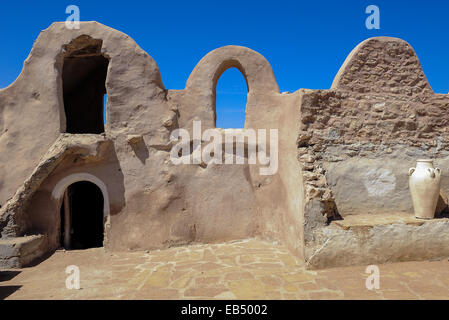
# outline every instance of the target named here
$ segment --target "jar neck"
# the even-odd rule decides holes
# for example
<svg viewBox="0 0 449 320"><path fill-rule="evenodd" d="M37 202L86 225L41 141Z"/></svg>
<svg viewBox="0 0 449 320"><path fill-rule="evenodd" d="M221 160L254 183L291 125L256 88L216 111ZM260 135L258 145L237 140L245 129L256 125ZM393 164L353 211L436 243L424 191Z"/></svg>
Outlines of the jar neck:
<svg viewBox="0 0 449 320"><path fill-rule="evenodd" d="M433 161L417 161L416 168L433 168Z"/></svg>

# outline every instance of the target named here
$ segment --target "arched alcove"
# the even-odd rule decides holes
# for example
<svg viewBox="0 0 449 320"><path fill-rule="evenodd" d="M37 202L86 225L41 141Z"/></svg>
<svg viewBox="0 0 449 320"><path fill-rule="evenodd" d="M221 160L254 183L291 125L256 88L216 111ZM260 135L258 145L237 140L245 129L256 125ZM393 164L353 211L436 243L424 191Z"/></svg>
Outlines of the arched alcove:
<svg viewBox="0 0 449 320"><path fill-rule="evenodd" d="M246 80L240 70L234 67L231 67L223 72L218 79L215 90L216 90L215 95L216 99L215 101L216 127L223 128L244 128L247 97L248 92Z"/></svg>
<svg viewBox="0 0 449 320"><path fill-rule="evenodd" d="M66 119L66 133L82 134L85 133L99 134L104 132L104 113L106 89L105 85L109 61L101 52L102 40L94 39L86 35L74 39L70 44L64 46L64 54L62 76L63 96L64 108Z"/></svg>

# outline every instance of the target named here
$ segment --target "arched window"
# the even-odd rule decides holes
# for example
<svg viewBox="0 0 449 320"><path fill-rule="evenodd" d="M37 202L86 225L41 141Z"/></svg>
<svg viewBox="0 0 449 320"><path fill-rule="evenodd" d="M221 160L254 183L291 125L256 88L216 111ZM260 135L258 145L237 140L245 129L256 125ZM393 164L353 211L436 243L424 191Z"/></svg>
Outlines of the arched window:
<svg viewBox="0 0 449 320"><path fill-rule="evenodd" d="M63 94L64 107L66 119L66 133L84 133L99 134L104 132L105 117L104 113L106 89L105 85L109 61L101 52L102 40L94 39L86 35L77 38L64 47L64 57L62 74Z"/></svg>
<svg viewBox="0 0 449 320"><path fill-rule="evenodd" d="M245 116L247 96L248 91L245 79L240 71L236 68L228 68L219 78L216 88L216 127L221 128L243 128L245 123Z"/></svg>

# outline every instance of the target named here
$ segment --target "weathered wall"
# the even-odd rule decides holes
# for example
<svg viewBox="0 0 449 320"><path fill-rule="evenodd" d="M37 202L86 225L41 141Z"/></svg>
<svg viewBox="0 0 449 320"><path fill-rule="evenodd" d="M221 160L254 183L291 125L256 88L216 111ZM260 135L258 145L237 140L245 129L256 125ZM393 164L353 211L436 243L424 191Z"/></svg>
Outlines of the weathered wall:
<svg viewBox="0 0 449 320"><path fill-rule="evenodd" d="M310 185L330 189L335 196L338 212L343 216L362 212L410 211L411 205L408 188L408 168L414 165L417 158L421 157L437 159L435 163L445 169L448 146L447 143L449 118L446 114L449 107L449 99L447 95L433 94L414 52L408 44L401 40L392 38L374 38L361 43L350 55L338 74L331 90L305 90L301 106L301 130L299 138L299 153L301 162L318 164L325 170L326 180L315 170L313 175L307 166L303 173ZM307 192L313 197L314 189L310 187ZM447 179L443 179L443 186L449 187Z"/></svg>
<svg viewBox="0 0 449 320"><path fill-rule="evenodd" d="M379 242L372 237L365 238L364 249L348 249L359 242L352 235L344 238L342 234L327 226L329 220L345 218L351 215L373 215L373 222L377 215L388 214L394 215L404 213L414 216L408 184L408 169L415 166L417 159L426 158L435 159L435 165L443 169L442 190L449 191L449 180L444 172L449 171L448 118L449 99L448 95L434 94L427 81L415 52L405 41L393 38L373 38L365 41L353 50L338 73L330 90L304 90L301 106L301 129L298 140L298 156L303 168L303 175L306 181L306 260L315 256L318 249L326 262L317 263L323 266L332 261L337 262L336 255L340 254L348 260L339 264L354 261L369 261L370 249L375 248L374 256L390 247L391 254L395 248L395 243L386 243L376 247ZM412 256L408 247L402 247L402 256ZM397 245L408 237L397 228L396 232L401 235ZM354 259L348 256L349 251L361 257ZM344 251L334 250L340 246ZM383 233L379 230L375 237Z"/></svg>
<svg viewBox="0 0 449 320"><path fill-rule="evenodd" d="M32 234L46 234L50 250L59 247L61 197L55 196L56 190L65 179L81 179L87 174L99 180L106 190L109 203L108 214L105 218L105 245L110 250L149 249L198 242L213 242L253 237L281 240L286 243L296 255L302 256L301 195L301 180L299 164L296 160L296 130L289 129L298 125L295 117L289 117L298 110L298 95L281 95L270 66L263 56L247 48L235 46L219 48L206 55L193 70L184 90L165 90L158 67L152 58L138 47L127 35L94 22L82 22L80 30L67 30L64 23L55 23L42 33L37 40L20 76L14 84L0 92L0 121L3 134L0 138L0 150L8 150L8 159L21 159L12 164L1 151L0 169L0 228L4 237ZM192 132L193 119L201 121L202 129L215 128L215 95L216 83L223 72L230 67L239 68L247 82L248 90L246 128L280 129L279 171L271 176L260 176L258 165L174 165L169 158L172 145L169 134L175 129L184 128ZM94 40L102 40L101 54L109 59L106 87L108 96L106 133L99 135L65 135L56 140L65 129L65 117L62 96L61 73L63 64L64 48L80 35L87 35ZM39 136L31 128L44 128ZM53 152L46 152L54 143ZM19 188L25 182L26 188Z"/></svg>
<svg viewBox="0 0 449 320"><path fill-rule="evenodd" d="M449 107L448 95L434 94L410 45L400 39L390 38L368 39L355 48L347 58L329 90L313 90L301 89L294 93L280 93L271 67L263 56L247 48L236 46L222 47L207 54L192 71L184 90L165 90L156 62L126 35L95 22L83 22L80 30L66 30L64 23L56 23L41 33L24 65L21 75L11 86L0 91L0 231L3 238L43 233L49 250L59 247L61 197L63 189L78 179L87 179L97 184L107 199L105 207L105 246L112 250L152 249L198 242L213 242L254 237L278 240L286 244L293 254L304 259L311 267L420 258L445 254L439 248L445 237L433 238L427 236L431 230L444 230L446 222L421 225L399 223L397 228L389 225L342 227L331 222L340 219L363 216L402 215L411 216L413 212L408 187L408 170L418 158L434 158L443 171L442 189L449 192L449 149L446 111ZM260 175L260 165L216 164L174 165L170 159L170 151L175 142L169 139L175 129L185 129L190 132L192 146L199 142L193 139L193 121L201 121L202 131L216 126L216 84L222 73L232 66L241 72L248 85L245 129L278 129L278 170L274 175ZM96 135L64 134L66 123L62 94L61 76L65 46L83 34L102 43L101 52L109 61L106 88L108 96L106 133ZM414 243L424 243L417 251L406 241L409 230L416 232ZM220 134L244 135L243 130L221 129Z"/></svg>

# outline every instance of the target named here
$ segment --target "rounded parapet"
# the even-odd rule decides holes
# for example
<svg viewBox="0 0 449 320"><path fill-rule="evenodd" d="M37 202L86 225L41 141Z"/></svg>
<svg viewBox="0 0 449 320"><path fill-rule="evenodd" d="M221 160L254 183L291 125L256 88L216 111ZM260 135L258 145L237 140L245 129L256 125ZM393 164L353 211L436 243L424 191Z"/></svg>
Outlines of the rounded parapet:
<svg viewBox="0 0 449 320"><path fill-rule="evenodd" d="M279 89L271 67L267 60L260 54L248 48L239 46L226 46L214 50L207 54L195 67L187 81L185 90L186 98L182 112L188 116L181 116L180 125L184 125L191 126L190 122L194 119L200 119L205 127L216 127L216 91L217 83L221 75L229 68L236 68L241 72L246 82L248 91L248 96L247 105L251 98L261 95L279 94Z"/></svg>
<svg viewBox="0 0 449 320"><path fill-rule="evenodd" d="M25 100L30 96L43 102L43 105L53 109L52 118L56 112L60 119L60 132L66 132L65 115L62 89L68 89L81 83L84 75L92 71L89 65L77 69L66 63L67 58L94 56L91 52L95 51L95 55L102 55L110 62L107 68L106 89L109 99L115 103L108 105L108 122L112 125L119 124L132 116L132 110L127 110L123 106L134 100L136 96L156 96L165 90L158 67L154 59L139 47L128 35L94 21L80 23L80 28L71 30L66 27L65 22L56 22L41 32L25 62L21 73L14 83L7 88L0 91L4 93L11 88L16 88L16 92L10 95L20 95L20 99ZM66 65L66 69L70 76L63 76L63 65ZM28 101L24 101L22 105L29 105ZM64 77L64 85L61 83Z"/></svg>
<svg viewBox="0 0 449 320"><path fill-rule="evenodd" d="M363 93L395 94L406 95L410 95L426 93L433 93L433 92L423 71L419 60L413 48L405 41L401 39L389 37L376 37L365 40L361 43L349 54L336 76L332 85L332 89L337 89Z"/></svg>
<svg viewBox="0 0 449 320"><path fill-rule="evenodd" d="M207 94L215 95L215 90L218 80L223 72L230 68L236 68L241 72L245 79L248 87L248 92L253 93L268 93L272 92L279 93L279 89L271 67L267 60L260 54L248 48L240 46L235 46L231 45L216 49L207 54L196 66L192 72L186 84L186 90L195 90Z"/></svg>
<svg viewBox="0 0 449 320"><path fill-rule="evenodd" d="M73 108L72 118L82 124L93 122L103 124L104 96L102 89L107 94L106 123L104 130L107 134L121 132L126 122L126 129L133 133L146 132L159 132L163 122L173 113L165 105L165 91L159 69L154 59L145 52L127 35L97 22L81 22L79 29L67 29L65 22L55 22L48 28L42 31L35 42L19 76L9 87L0 90L0 151L0 163L10 163L10 159L23 159L18 163L0 171L0 203L4 204L31 174L41 158L62 132L77 133L67 131L67 114L65 109L70 101L74 106L83 105L85 101L95 104L95 113L91 118ZM71 64L68 58L86 61L81 69L78 64ZM81 100L81 97L87 97L94 91L96 100ZM91 82L98 83L102 90L92 90ZM93 74L89 83L85 81L85 74ZM101 67L102 72L97 72L96 61ZM63 96L73 92L68 99ZM103 69L107 71L103 81ZM79 86L79 92L73 91Z"/></svg>

